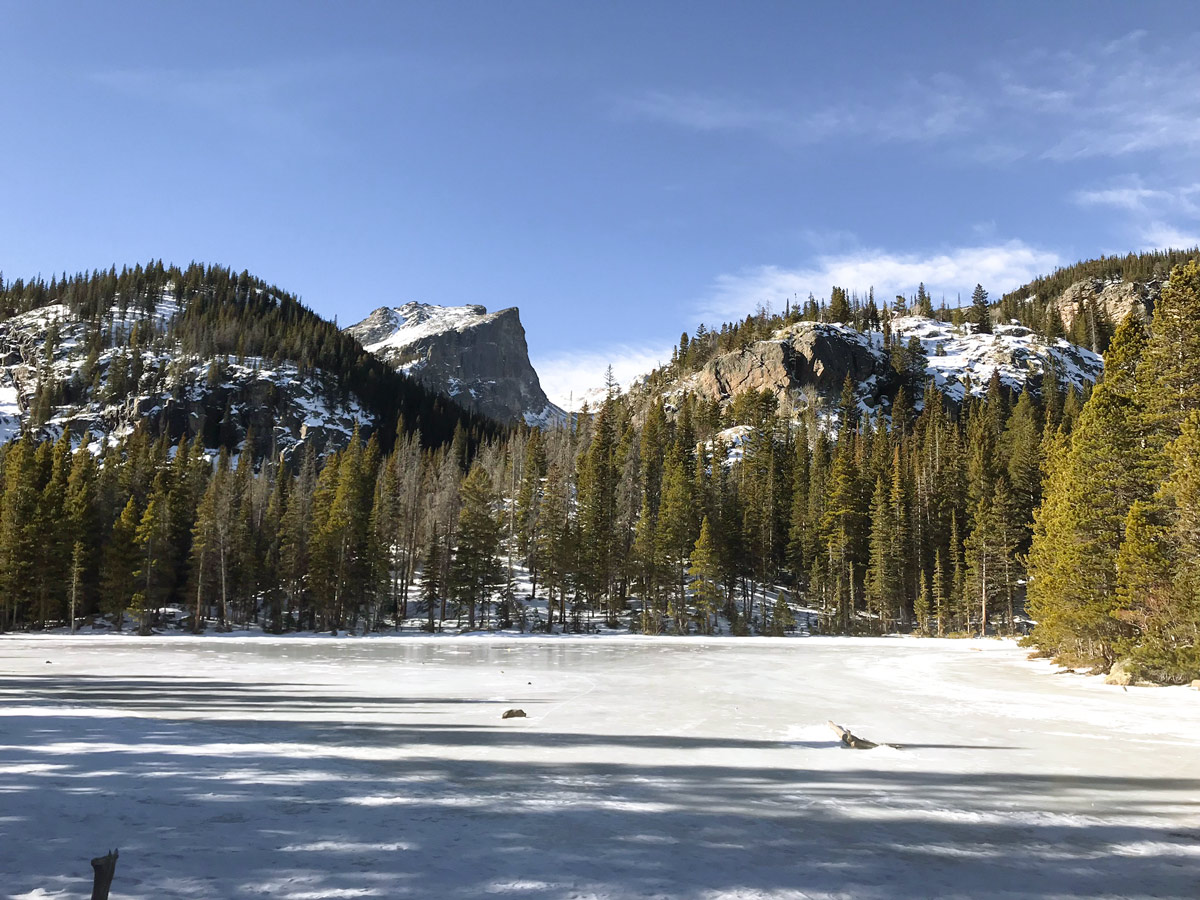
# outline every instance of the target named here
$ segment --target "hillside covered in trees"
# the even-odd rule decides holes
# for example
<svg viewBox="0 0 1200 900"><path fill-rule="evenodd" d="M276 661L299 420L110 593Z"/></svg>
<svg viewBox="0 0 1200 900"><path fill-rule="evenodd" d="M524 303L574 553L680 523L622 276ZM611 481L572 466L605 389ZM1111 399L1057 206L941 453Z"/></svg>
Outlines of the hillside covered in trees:
<svg viewBox="0 0 1200 900"><path fill-rule="evenodd" d="M460 426L475 438L495 427L395 371L365 351L357 341L303 306L295 297L244 272L193 264L184 269L155 262L142 266L43 279L0 281L0 401L4 429L11 435L30 428L48 438L69 430L77 442L87 431L98 437L120 437L139 427L173 441L199 436L206 447L237 451L249 436L253 455L292 451L307 442L321 450L345 446L357 424L389 443L401 419L418 429L429 447L449 441Z"/></svg>

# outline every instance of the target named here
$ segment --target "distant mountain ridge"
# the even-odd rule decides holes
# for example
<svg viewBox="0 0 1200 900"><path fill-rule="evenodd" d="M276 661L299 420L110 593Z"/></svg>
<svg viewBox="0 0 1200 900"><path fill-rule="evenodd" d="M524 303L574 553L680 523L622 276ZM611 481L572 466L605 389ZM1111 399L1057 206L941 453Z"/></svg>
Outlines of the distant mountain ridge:
<svg viewBox="0 0 1200 900"><path fill-rule="evenodd" d="M565 413L547 398L529 358L525 334L516 306L491 313L482 305L447 306L410 302L397 307L379 307L361 321L344 329L369 351L388 364L435 390L486 416L505 423L522 421L530 425L546 425L565 420Z"/></svg>
<svg viewBox="0 0 1200 900"><path fill-rule="evenodd" d="M157 263L123 269L0 285L0 439L9 439L27 430L51 437L69 430L77 439L86 432L111 443L141 426L153 437L200 439L207 447L291 456L308 445L319 453L345 446L357 428L365 435L377 433L388 446L400 421L433 446L450 440L460 425L473 435L496 430L495 425L390 368L289 294L245 273L195 263L185 270Z"/></svg>

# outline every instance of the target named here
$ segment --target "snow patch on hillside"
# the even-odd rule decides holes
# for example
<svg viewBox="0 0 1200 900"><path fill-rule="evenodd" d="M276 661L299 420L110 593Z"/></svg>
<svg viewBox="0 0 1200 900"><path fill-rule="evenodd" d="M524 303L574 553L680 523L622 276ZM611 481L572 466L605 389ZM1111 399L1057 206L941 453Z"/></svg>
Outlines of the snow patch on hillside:
<svg viewBox="0 0 1200 900"><path fill-rule="evenodd" d="M77 441L85 431L112 445L130 434L140 421L170 409L191 406L185 413L193 417L213 390L245 393L253 389L260 398L280 391L284 397L281 414L274 423L273 437L279 451L290 452L318 433L344 444L356 424L374 425L374 418L353 395L343 399L332 377L317 369L303 373L293 364L252 357L219 362L216 383L209 383L213 360L182 353L179 342L166 335L168 327L185 309L168 286L159 296L123 303L119 297L101 317L96 327L105 340L94 361L88 358L94 336L91 325L75 318L67 307L58 302L22 313L0 323L0 442L14 438L28 425L39 386L51 378L58 387L59 396L42 427L44 435L56 437L68 429ZM122 365L131 382L127 391L110 393L111 377ZM125 344L135 326L144 330L137 349L109 344ZM231 401L230 415L259 412ZM58 334L51 348L49 339L52 327ZM136 384L131 383L134 370L141 370Z"/></svg>
<svg viewBox="0 0 1200 900"><path fill-rule="evenodd" d="M996 326L994 334L978 334L972 326L957 326L918 316L893 318L891 325L897 343L904 344L913 336L920 340L928 361L927 374L941 391L957 402L964 398L968 381L973 396L983 396L993 373L998 373L1001 381L1007 387L1022 391L1030 375L1044 376L1052 365L1059 379L1080 389L1095 382L1103 372L1103 360L1099 355L1061 339L1051 344L1027 328L1013 324ZM882 333L872 333L871 338L876 347L882 347Z"/></svg>

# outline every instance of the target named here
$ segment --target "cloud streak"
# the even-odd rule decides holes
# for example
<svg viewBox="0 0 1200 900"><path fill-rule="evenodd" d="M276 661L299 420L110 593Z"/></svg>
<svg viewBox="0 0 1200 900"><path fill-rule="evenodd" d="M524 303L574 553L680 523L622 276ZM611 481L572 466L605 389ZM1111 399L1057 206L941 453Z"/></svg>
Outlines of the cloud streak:
<svg viewBox="0 0 1200 900"><path fill-rule="evenodd" d="M732 95L650 90L615 98L614 108L619 117L660 123L702 133L747 133L787 146L798 146L851 137L867 137L887 141L913 142L938 139L970 131L978 123L978 109L957 78L943 74L924 81L909 78L882 102L847 101L837 105L813 106L806 104L774 105Z"/></svg>
<svg viewBox="0 0 1200 900"><path fill-rule="evenodd" d="M1143 249L1186 248L1200 245L1200 182L1171 186L1147 187L1140 178L1130 177L1105 187L1078 191L1072 196L1075 203L1084 208L1112 208L1124 213Z"/></svg>
<svg viewBox="0 0 1200 900"><path fill-rule="evenodd" d="M805 98L735 96L700 92L651 90L618 98L615 108L624 116L703 133L744 133L790 147L855 137L884 142L944 142L948 153L964 153L987 164L1007 164L1024 157L1063 162L1093 157L1117 158L1142 154L1183 154L1191 157L1200 152L1200 58L1194 54L1165 52L1161 46L1148 46L1143 33L1135 32L1116 41L1056 52L1034 51L1012 62L985 64L967 73L944 72L852 94L816 106ZM972 138L965 145L945 140L956 136Z"/></svg>
<svg viewBox="0 0 1200 900"><path fill-rule="evenodd" d="M717 277L709 294L699 303L701 316L710 321L746 316L760 304L781 309L788 298L804 299L811 293L818 298L826 298L833 284L863 294L873 287L877 300L889 301L897 294L911 295L922 281L935 299L944 296L952 306L958 295L968 296L976 283L982 284L994 297L1051 270L1063 262L1056 253L1015 240L996 244L954 248L942 252L902 254L875 249L819 257L808 267L786 268L774 265L761 266Z"/></svg>

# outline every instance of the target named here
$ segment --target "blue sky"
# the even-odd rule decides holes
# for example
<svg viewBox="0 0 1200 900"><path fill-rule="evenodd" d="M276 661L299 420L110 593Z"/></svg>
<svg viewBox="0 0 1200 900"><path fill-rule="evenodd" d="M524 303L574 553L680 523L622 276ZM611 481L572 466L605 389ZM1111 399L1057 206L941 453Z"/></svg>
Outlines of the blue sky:
<svg viewBox="0 0 1200 900"><path fill-rule="evenodd" d="M1059 264L1104 253L1200 243L1200 18L1190 2L977 4L625 3L13 3L0 1L0 100L6 135L0 143L0 266L7 278L147 260L218 262L249 270L300 295L314 309L347 325L379 305L418 301L520 307L534 361L553 397L594 384L609 361L627 379L667 354L680 333L840 285L889 297L924 283L951 301L979 281L995 295Z"/></svg>

